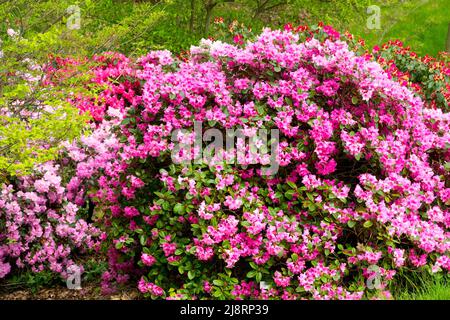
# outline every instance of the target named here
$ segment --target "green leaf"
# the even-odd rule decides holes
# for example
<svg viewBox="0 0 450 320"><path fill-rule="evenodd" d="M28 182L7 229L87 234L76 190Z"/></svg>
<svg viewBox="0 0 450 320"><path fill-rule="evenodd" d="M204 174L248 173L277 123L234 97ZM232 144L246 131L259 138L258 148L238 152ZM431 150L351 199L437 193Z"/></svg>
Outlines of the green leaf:
<svg viewBox="0 0 450 320"><path fill-rule="evenodd" d="M287 184L293 189L297 189L297 187L295 183L291 181L287 181Z"/></svg>
<svg viewBox="0 0 450 320"><path fill-rule="evenodd" d="M275 198L280 199L284 196L283 195L281 192L277 191L275 194Z"/></svg>
<svg viewBox="0 0 450 320"><path fill-rule="evenodd" d="M130 123L131 119L129 118L125 118L121 123L121 125L126 125Z"/></svg>
<svg viewBox="0 0 450 320"><path fill-rule="evenodd" d="M448 171L450 171L450 162L446 162L444 165L444 168Z"/></svg>
<svg viewBox="0 0 450 320"><path fill-rule="evenodd" d="M165 201L164 203L163 201L162 208L166 211L168 211L170 209L170 205L169 202Z"/></svg>
<svg viewBox="0 0 450 320"><path fill-rule="evenodd" d="M348 227L353 228L356 224L356 222L351 220L347 222Z"/></svg>
<svg viewBox="0 0 450 320"><path fill-rule="evenodd" d="M163 193L155 191L154 194L160 198L164 198L165 196Z"/></svg>
<svg viewBox="0 0 450 320"><path fill-rule="evenodd" d="M173 211L175 211L173 212L179 214L183 213L184 209L184 207L182 203L177 203L174 207Z"/></svg>
<svg viewBox="0 0 450 320"><path fill-rule="evenodd" d="M373 224L373 222L369 220L367 221L362 225L366 228L370 228Z"/></svg>
<svg viewBox="0 0 450 320"><path fill-rule="evenodd" d="M145 245L147 241L147 237L143 234L141 234L140 237L140 243L143 247Z"/></svg>
<svg viewBox="0 0 450 320"><path fill-rule="evenodd" d="M220 287L224 285L223 281L218 279L214 280L213 279L213 284Z"/></svg>
<svg viewBox="0 0 450 320"><path fill-rule="evenodd" d="M292 199L293 195L294 194L296 193L295 190L291 190L293 189L286 191L285 194L286 198L291 199Z"/></svg>

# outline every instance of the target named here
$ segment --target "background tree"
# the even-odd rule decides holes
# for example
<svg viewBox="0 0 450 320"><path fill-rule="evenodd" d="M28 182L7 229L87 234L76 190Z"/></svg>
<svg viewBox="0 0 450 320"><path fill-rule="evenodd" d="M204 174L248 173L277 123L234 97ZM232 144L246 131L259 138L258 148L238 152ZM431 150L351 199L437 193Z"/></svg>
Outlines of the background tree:
<svg viewBox="0 0 450 320"><path fill-rule="evenodd" d="M204 1L205 15L204 34L208 34L209 32L209 27L210 27L213 10L217 5L224 3L228 3L235 2L234 0L202 0Z"/></svg>
<svg viewBox="0 0 450 320"><path fill-rule="evenodd" d="M446 52L449 53L450 53L450 23L449 21L448 28L447 36L446 47Z"/></svg>
<svg viewBox="0 0 450 320"><path fill-rule="evenodd" d="M274 9L281 6L288 4L289 0L253 0L253 1L255 5L254 11L253 18L257 18L258 16L264 12L266 12Z"/></svg>
<svg viewBox="0 0 450 320"><path fill-rule="evenodd" d="M192 32L194 31L195 15L195 8L196 0L190 0L190 17L189 28L190 32Z"/></svg>

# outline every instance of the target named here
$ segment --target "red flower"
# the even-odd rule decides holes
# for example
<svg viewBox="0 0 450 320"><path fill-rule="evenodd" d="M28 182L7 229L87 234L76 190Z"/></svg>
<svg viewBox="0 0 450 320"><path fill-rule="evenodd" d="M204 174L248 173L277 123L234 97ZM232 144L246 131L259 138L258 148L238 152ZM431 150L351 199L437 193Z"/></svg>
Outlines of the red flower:
<svg viewBox="0 0 450 320"><path fill-rule="evenodd" d="M234 35L233 42L239 45L243 45L244 43L243 39L245 38L240 34L239 34L235 36Z"/></svg>

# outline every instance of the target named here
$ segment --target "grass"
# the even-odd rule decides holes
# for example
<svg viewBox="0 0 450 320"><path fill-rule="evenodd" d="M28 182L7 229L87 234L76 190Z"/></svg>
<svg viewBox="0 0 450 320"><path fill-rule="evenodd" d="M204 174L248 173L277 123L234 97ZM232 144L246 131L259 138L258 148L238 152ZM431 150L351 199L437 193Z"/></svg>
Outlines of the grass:
<svg viewBox="0 0 450 320"><path fill-rule="evenodd" d="M450 21L450 4L448 0L412 0L392 5L387 4L383 5L380 4L381 12L381 28L370 30L360 25L356 25L350 26L350 31L364 38L369 45L379 45L393 39L399 39L406 45L411 47L414 51L422 55L436 55L441 51L445 51L446 38L448 30L448 25ZM373 1L374 5L383 1Z"/></svg>
<svg viewBox="0 0 450 320"><path fill-rule="evenodd" d="M397 300L450 300L450 277L443 275L431 275L427 273L418 274L416 273L410 273L412 274L402 276L401 281L403 283L397 283L393 291L394 298Z"/></svg>
<svg viewBox="0 0 450 320"><path fill-rule="evenodd" d="M406 292L402 294L398 297L398 300L450 300L450 285L447 281L441 280L436 280L435 280L416 290L412 292Z"/></svg>

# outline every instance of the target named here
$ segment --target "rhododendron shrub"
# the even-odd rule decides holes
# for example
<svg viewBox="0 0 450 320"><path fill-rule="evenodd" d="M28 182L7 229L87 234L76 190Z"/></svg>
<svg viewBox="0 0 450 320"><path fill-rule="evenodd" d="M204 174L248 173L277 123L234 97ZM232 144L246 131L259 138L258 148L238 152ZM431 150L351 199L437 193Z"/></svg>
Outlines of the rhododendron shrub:
<svg viewBox="0 0 450 320"><path fill-rule="evenodd" d="M91 120L98 123L102 121L107 108L111 106L123 111L126 103L134 103L128 100L135 99L135 91L139 91L141 86L139 80L135 77L136 69L131 60L122 54L114 52L106 52L100 55L94 55L91 59L83 58L76 59L71 57L50 57L50 61L45 67L45 72L44 85L51 87L63 87L65 92L69 91L67 100L83 114L88 114Z"/></svg>
<svg viewBox="0 0 450 320"><path fill-rule="evenodd" d="M327 27L317 36L281 31L265 30L253 43L231 44L207 40L192 49L189 59L181 62L166 51L153 52L139 60L135 73L122 72L115 77L115 83L136 83L135 91L116 90L102 121L92 135L81 144L72 144L68 151L72 159L77 159L76 174L70 182L73 194L87 192L96 206L106 237L110 268L103 276L105 290L110 290L109 283L136 279L139 291L152 298L219 298L348 299L388 295L389 285L400 270L420 267L433 272L450 269L449 251L450 197L449 173L450 115L439 109L427 108L419 97L392 77L367 55L360 56L351 50L339 33ZM245 139L235 139L236 148L216 150L212 157L201 158L203 148L195 144L195 122L202 122L202 133L214 127L225 134L226 129L242 129ZM275 156L279 168L269 176L264 169L271 159L251 153L244 140L255 137L257 129L278 130L279 136ZM237 148L245 151L239 159Z"/></svg>
<svg viewBox="0 0 450 320"><path fill-rule="evenodd" d="M68 193L61 176L62 166L51 162L36 167L35 174L20 178L8 185L4 184L1 188L0 207L0 225L1 229L0 240L0 278L5 277L16 268L29 268L35 272L50 270L66 278L70 268L76 265L73 259L73 254L99 248L98 238L100 231L81 217L87 217L86 210L80 207L76 202L68 199Z"/></svg>
<svg viewBox="0 0 450 320"><path fill-rule="evenodd" d="M425 102L431 107L436 108L440 108L447 112L450 111L449 107L450 97L450 70L449 57L448 53L442 52L437 58L428 56L420 57L408 47L404 47L400 41L391 41L380 47L374 47L373 54L377 61L388 71L390 75L396 78L403 83L408 83L414 91L418 92Z"/></svg>
<svg viewBox="0 0 450 320"><path fill-rule="evenodd" d="M101 154L104 160L108 158L103 149L95 149L94 141L109 127L105 120L103 127L98 126L98 121L102 121L105 106L120 105L121 102L111 101L111 91L116 89L112 81L105 81L115 77L128 59L118 54L108 53L93 57L92 61L58 57L51 58L51 62L44 66L45 74L38 90L51 90L56 94L61 90L73 87L73 91L67 100L73 105L68 109L54 111L50 106L36 106L29 111L19 101L16 105L20 112L22 121L26 123L24 130L28 130L33 138L43 144L43 148L55 154L49 158L54 160L45 162L48 158L33 162L27 175L20 177L11 177L1 186L0 207L0 279L20 268L25 268L38 272L50 270L65 278L76 265L83 271L83 267L76 259L76 255L91 253L100 249L100 240L105 237L93 223L96 218L87 194L91 186L82 185L84 170L76 168L89 165L92 171L95 167L88 162L88 153L72 152L73 146L81 145L87 149L91 146L96 154ZM79 122L73 130L78 127L89 127L88 119L93 119L89 129L78 139L69 139L73 133L65 131L66 141L61 141L50 135L44 139L51 139L52 144L42 142L35 132L44 128L43 123L47 119L41 114L44 112L55 113L55 117L64 119L69 115ZM10 118L13 110L2 109ZM54 126L59 129L56 122L50 122L45 126ZM120 92L126 83L116 88ZM105 160L97 162L98 166L106 162ZM12 130L10 125L2 130ZM87 118L87 113L94 118ZM84 116L77 116L78 112Z"/></svg>

